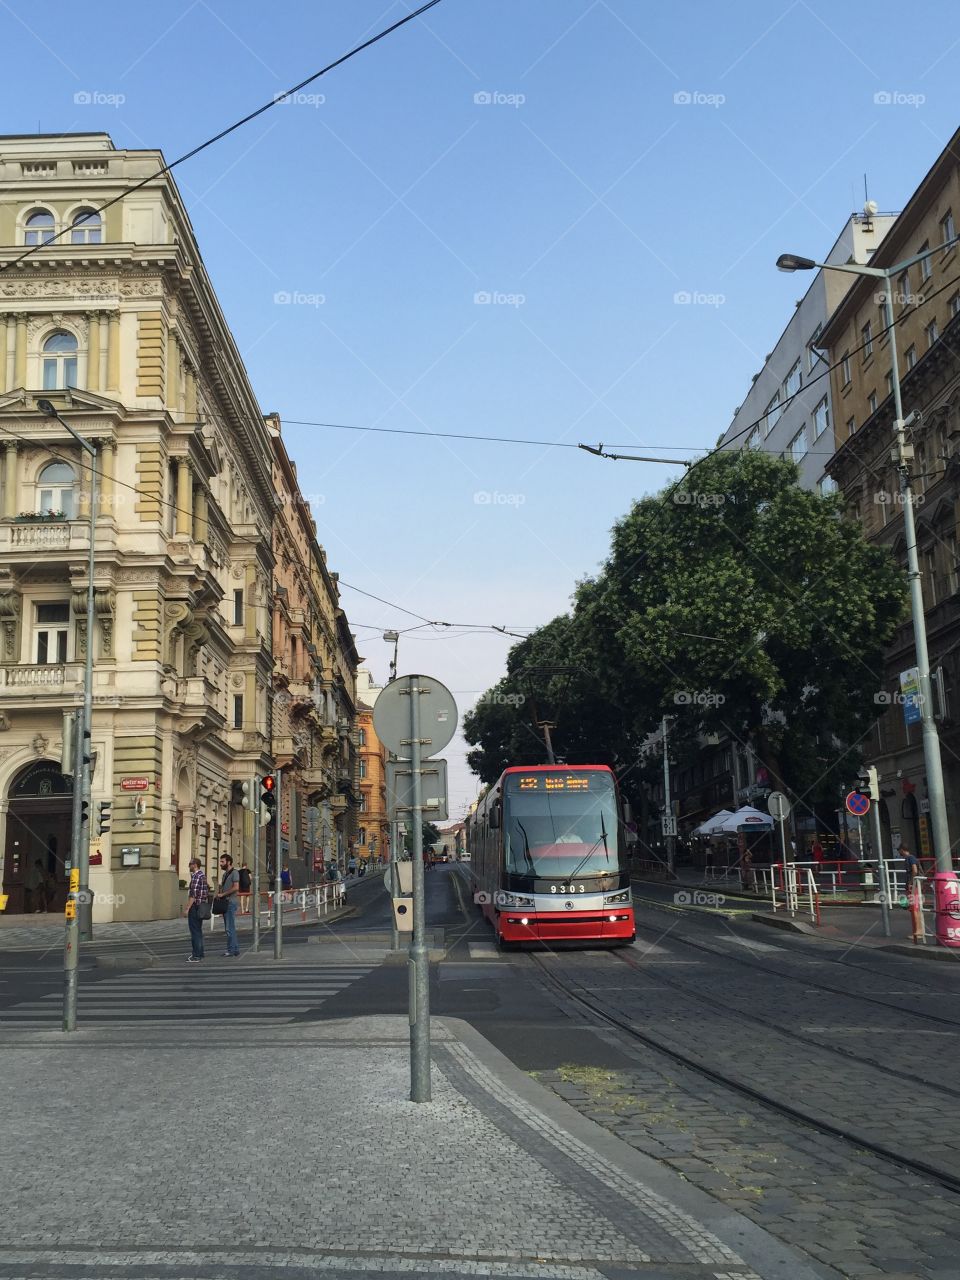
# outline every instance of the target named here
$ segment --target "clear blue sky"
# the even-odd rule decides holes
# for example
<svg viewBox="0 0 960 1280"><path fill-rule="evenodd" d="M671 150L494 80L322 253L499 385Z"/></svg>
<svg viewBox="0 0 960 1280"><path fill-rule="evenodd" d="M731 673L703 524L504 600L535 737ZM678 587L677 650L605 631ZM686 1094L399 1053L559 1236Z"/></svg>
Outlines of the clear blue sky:
<svg viewBox="0 0 960 1280"><path fill-rule="evenodd" d="M934 0L912 13L897 3L686 3L658 6L627 0L450 0L304 92L326 98L281 106L176 172L202 251L263 407L287 418L386 427L699 450L716 442L786 321L803 284L773 269L779 251L823 254L863 196L863 173L882 211L901 207L956 126L955 6ZM667 482L671 468L601 461L571 450L427 440L288 426L285 434L334 568L348 581L431 618L532 628L565 608L573 585L604 558L610 526L634 498ZM171 159L416 6L388 0L241 0L144 6L105 0L95 8L0 6L5 132L109 130L118 146L158 147ZM402 641L400 670L424 670L446 681L463 707L500 675L509 641L497 636L423 635ZM345 589L343 600L374 673L385 676L388 650L375 629L416 621ZM462 767L452 768L452 813L476 792ZM714 303L676 304L679 291L714 296ZM76 93L111 96L81 106ZM276 302L275 295L309 295L311 300Z"/></svg>

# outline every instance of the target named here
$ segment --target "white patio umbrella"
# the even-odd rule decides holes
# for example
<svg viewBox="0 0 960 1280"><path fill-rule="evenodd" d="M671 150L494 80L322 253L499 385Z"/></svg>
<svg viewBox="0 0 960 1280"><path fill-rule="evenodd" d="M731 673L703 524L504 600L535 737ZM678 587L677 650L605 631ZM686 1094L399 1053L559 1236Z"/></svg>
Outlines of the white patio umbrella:
<svg viewBox="0 0 960 1280"><path fill-rule="evenodd" d="M699 825L694 831L693 835L706 835L710 834L714 826L731 815L731 811L727 809L721 809L720 811Z"/></svg>
<svg viewBox="0 0 960 1280"><path fill-rule="evenodd" d="M774 826L774 820L770 815L750 805L745 805L713 825L709 829L709 835L737 834L741 831L760 830L771 830Z"/></svg>

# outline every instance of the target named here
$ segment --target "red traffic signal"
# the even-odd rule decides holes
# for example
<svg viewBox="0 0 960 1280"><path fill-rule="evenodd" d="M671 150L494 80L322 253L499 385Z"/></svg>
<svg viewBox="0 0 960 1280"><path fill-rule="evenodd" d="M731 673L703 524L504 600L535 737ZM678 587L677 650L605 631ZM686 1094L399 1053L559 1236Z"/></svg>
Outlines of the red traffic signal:
<svg viewBox="0 0 960 1280"><path fill-rule="evenodd" d="M261 787L263 791L269 794L274 792L275 788L275 777L272 775L267 775L261 779Z"/></svg>

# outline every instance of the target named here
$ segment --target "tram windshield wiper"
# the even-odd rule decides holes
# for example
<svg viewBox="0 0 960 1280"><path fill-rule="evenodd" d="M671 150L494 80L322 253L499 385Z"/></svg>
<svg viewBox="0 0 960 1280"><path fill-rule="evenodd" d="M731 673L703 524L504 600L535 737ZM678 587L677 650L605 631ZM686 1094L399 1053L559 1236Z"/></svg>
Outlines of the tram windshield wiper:
<svg viewBox="0 0 960 1280"><path fill-rule="evenodd" d="M530 868L531 875L535 878L537 874L536 866L531 854L527 834L522 824L518 818L517 825L523 837L524 845L524 856Z"/></svg>
<svg viewBox="0 0 960 1280"><path fill-rule="evenodd" d="M594 851L602 841L605 851L605 856L609 862L609 850L607 844L607 836L604 819L601 812L601 836L590 848L577 865L576 869L571 874L567 879L572 880L579 874L582 867L588 862Z"/></svg>

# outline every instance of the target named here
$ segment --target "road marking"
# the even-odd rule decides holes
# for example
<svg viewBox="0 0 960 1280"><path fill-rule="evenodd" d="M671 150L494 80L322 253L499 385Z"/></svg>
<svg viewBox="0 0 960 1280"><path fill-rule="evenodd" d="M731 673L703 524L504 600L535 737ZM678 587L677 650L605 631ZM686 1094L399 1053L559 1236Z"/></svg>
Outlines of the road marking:
<svg viewBox="0 0 960 1280"><path fill-rule="evenodd" d="M901 1034L899 1028L868 1026L870 1027L853 1027L846 1025L836 1026L805 1026L800 1028L803 1032L826 1035L843 1034L868 1034L897 1035ZM909 1033L911 1037L918 1035L956 1037L960 1031L946 1031L922 1029L911 1029Z"/></svg>

